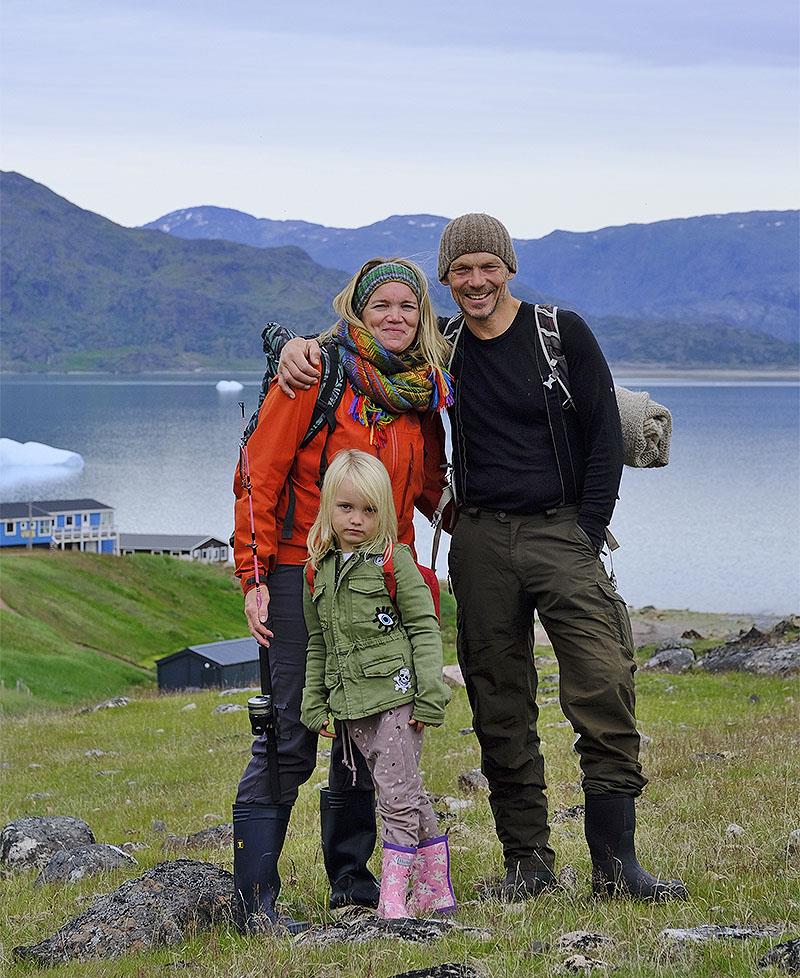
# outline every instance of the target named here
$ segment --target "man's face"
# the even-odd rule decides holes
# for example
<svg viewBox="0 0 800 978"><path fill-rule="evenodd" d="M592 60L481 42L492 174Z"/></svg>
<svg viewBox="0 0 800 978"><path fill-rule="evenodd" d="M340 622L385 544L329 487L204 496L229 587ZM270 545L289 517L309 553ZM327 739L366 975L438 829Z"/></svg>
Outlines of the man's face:
<svg viewBox="0 0 800 978"><path fill-rule="evenodd" d="M454 299L464 314L475 320L487 320L492 316L498 305L509 293L506 284L511 277L509 270L500 257L484 252L461 255L452 262L447 277L447 281Z"/></svg>

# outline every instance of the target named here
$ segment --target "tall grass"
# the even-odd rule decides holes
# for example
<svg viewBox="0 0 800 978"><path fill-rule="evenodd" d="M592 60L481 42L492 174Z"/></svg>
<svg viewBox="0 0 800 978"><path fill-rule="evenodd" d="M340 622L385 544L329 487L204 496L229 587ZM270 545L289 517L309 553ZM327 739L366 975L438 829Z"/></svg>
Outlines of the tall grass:
<svg viewBox="0 0 800 978"><path fill-rule="evenodd" d="M459 921L488 932L491 937L456 932L429 946L390 941L325 949L295 946L288 938L245 939L226 927L190 937L183 945L108 962L71 964L50 969L51 976L144 976L175 973L222 978L316 976L327 978L379 978L445 961L471 962L493 978L558 975L566 953L555 946L560 934L583 928L613 937L614 947L593 953L617 967L616 975L713 978L754 974L756 960L774 941L762 939L676 947L658 937L663 928L703 923L778 924L797 936L800 916L800 862L787 848L788 833L800 824L796 682L740 675L662 676L648 673L640 675L638 700L641 729L651 737L643 758L651 782L639 804L638 846L642 862L651 869L682 876L692 893L689 902L653 906L625 901L598 902L590 897L588 856L579 819L554 823L552 840L561 866L575 866L579 881L577 892L556 891L518 906L478 898L483 884L501 875L501 855L485 796L474 796L474 807L442 822L450 831ZM126 707L84 714L62 711L9 719L4 722L3 821L27 814L71 814L87 819L100 842L141 842L150 847L136 852L139 869L100 876L69 886L33 887L34 873L5 878L0 895L0 931L8 975L30 973L10 959L11 946L36 942L86 906L88 900L167 858L153 820L165 820L170 831L180 836L228 819L231 800L251 743L245 713L212 714L214 706L232 700L211 692L162 696L146 691ZM324 780L326 760L323 756L295 809L282 864L286 909L315 921L325 920L326 883L318 839L317 785ZM437 794L458 795L457 773L480 763L475 735L458 733L472 723L466 696L458 690L443 728L427 731L423 764L427 789ZM547 761L551 811L581 803L578 764L558 705L543 706L540 721ZM231 868L230 853L209 848L196 856ZM742 825L743 835L727 835L728 824ZM99 747L106 755L86 758L85 752ZM702 754L722 754L716 761L699 759Z"/></svg>

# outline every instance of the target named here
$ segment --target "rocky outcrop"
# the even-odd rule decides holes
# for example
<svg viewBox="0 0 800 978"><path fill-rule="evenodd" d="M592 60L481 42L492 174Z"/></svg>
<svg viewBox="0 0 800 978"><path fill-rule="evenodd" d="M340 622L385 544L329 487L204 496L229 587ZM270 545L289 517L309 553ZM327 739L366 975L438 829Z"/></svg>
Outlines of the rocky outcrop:
<svg viewBox="0 0 800 978"><path fill-rule="evenodd" d="M178 860L159 864L139 877L125 882L114 892L97 897L88 909L62 926L56 933L35 945L14 948L15 959L34 962L39 965L51 965L72 960L106 959L147 950L163 944L172 945L182 942L190 931L202 930L217 922L230 919L234 880L231 874L217 866L192 860Z"/></svg>
<svg viewBox="0 0 800 978"><path fill-rule="evenodd" d="M729 671L743 671L763 675L791 676L800 672L800 635L798 631L799 623L797 617L780 622L768 632L762 632L754 626L731 641L708 651L697 660L696 667L712 672Z"/></svg>
<svg viewBox="0 0 800 978"><path fill-rule="evenodd" d="M18 819L7 824L0 833L0 863L11 870L26 870L32 867L43 868L57 852L94 844L95 838L88 824L79 818L67 816L31 816Z"/></svg>
<svg viewBox="0 0 800 978"><path fill-rule="evenodd" d="M789 974L795 975L800 974L800 937L777 945L759 959L758 963L759 967L775 967Z"/></svg>
<svg viewBox="0 0 800 978"><path fill-rule="evenodd" d="M35 885L40 886L46 883L60 881L71 883L100 872L133 867L138 865L137 860L119 847L108 844L94 844L68 849L62 849L53 855L35 881Z"/></svg>
<svg viewBox="0 0 800 978"><path fill-rule="evenodd" d="M695 654L690 648L670 646L658 651L640 667L644 670L656 670L676 674L682 673L692 668L695 663Z"/></svg>
<svg viewBox="0 0 800 978"><path fill-rule="evenodd" d="M454 931L463 932L478 940L487 940L492 937L488 932L468 927L449 919L441 918L413 919L385 919L371 913L356 912L353 916L349 915L330 926L313 927L296 937L296 943L324 946L346 943L359 943L388 938L417 943L430 943Z"/></svg>

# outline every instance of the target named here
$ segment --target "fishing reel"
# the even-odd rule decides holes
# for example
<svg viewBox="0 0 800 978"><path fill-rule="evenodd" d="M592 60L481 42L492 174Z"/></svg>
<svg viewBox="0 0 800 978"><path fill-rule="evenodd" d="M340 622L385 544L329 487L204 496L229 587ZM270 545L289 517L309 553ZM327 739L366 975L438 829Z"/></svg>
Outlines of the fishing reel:
<svg viewBox="0 0 800 978"><path fill-rule="evenodd" d="M262 736L274 727L274 709L272 696L267 694L261 694L249 698L247 702L248 712L253 736Z"/></svg>

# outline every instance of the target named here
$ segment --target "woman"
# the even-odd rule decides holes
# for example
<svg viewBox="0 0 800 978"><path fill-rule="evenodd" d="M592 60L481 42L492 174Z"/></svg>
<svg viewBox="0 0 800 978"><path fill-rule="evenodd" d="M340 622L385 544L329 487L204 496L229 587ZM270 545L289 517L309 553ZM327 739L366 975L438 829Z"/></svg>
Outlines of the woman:
<svg viewBox="0 0 800 978"><path fill-rule="evenodd" d="M448 347L438 332L424 274L410 260L367 261L332 303L340 319L323 338L334 344L346 376L346 388L335 410L335 422L303 445L317 398L317 386L287 398L274 383L259 410L258 423L247 444L261 588L255 587L249 501L240 468L235 475L235 563L245 596L245 612L252 636L268 647L277 729L277 786L271 781L265 738L255 738L252 758L240 782L234 809L234 880L245 929L252 930L277 922L275 903L280 885L277 865L299 786L309 779L316 765L316 737L299 720L305 668L307 635L303 612L303 588L307 533L318 513L321 475L338 450L356 448L380 458L390 475L398 521L398 540L413 547L413 506L430 516L439 500L443 481L444 437L439 412L453 400L451 382L443 367ZM321 793L323 855L332 886L331 907L354 903L377 906L379 887L366 865L375 843L374 789L362 759L355 784L342 762L341 737L333 739L328 790Z"/></svg>

